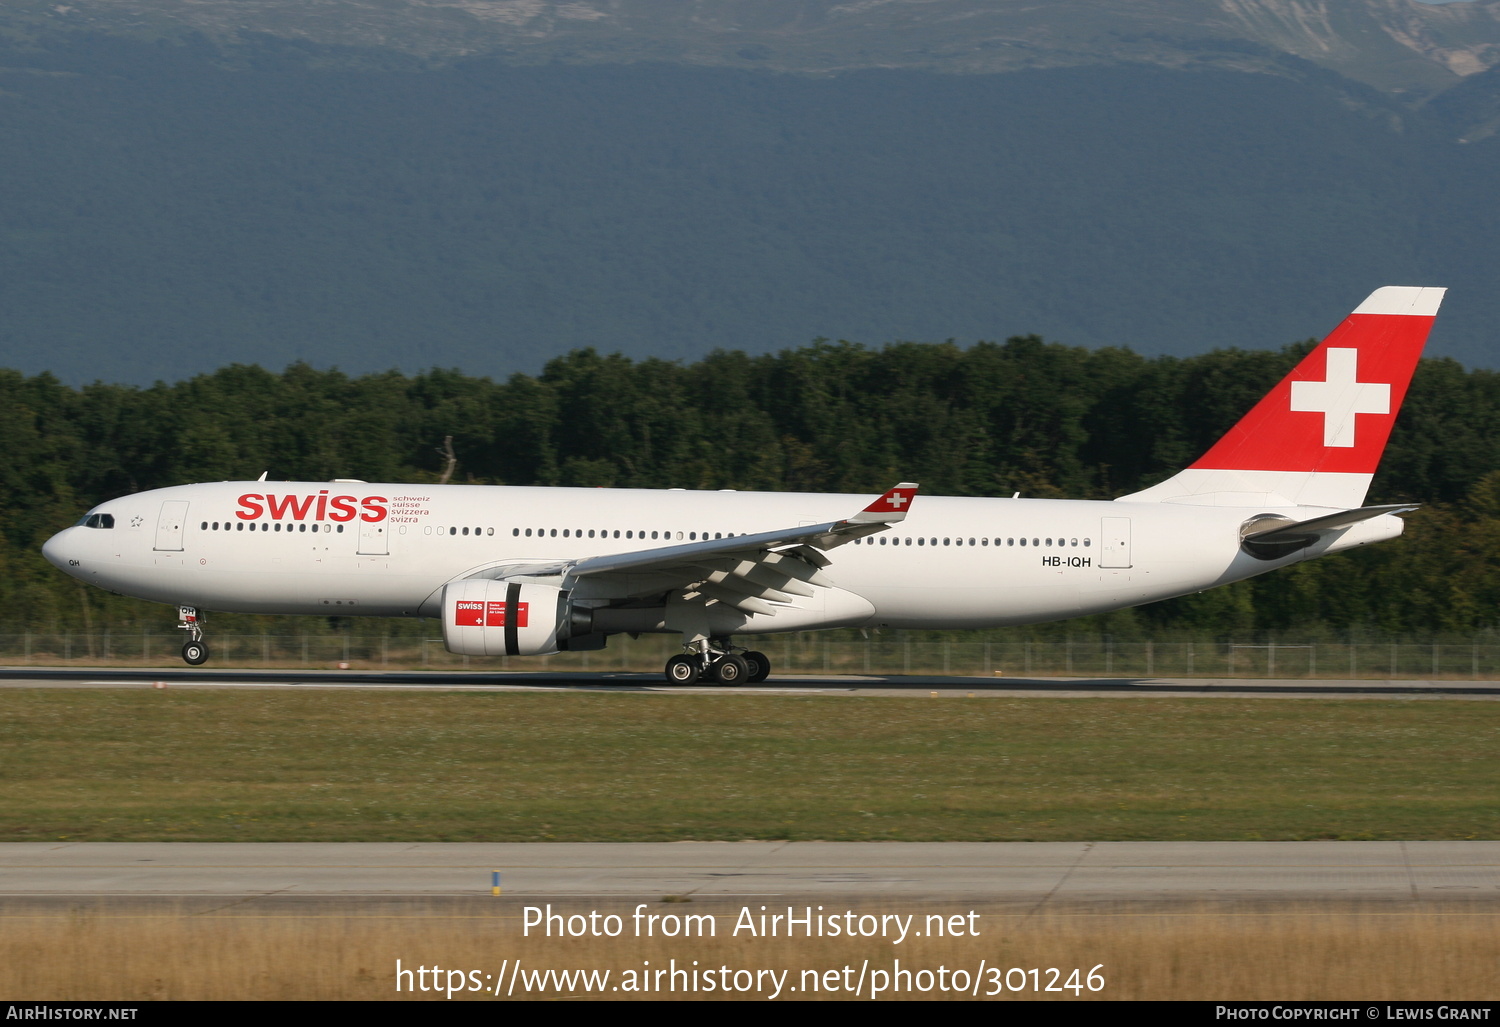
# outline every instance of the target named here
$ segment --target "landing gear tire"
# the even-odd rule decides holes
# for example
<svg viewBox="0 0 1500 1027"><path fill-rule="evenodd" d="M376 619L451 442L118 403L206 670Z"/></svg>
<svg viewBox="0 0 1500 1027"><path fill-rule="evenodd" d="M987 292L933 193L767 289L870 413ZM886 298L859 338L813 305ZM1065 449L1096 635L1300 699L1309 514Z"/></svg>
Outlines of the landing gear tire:
<svg viewBox="0 0 1500 1027"><path fill-rule="evenodd" d="M751 673L751 667L747 660L740 656L734 655L725 655L715 662L712 669L713 677L718 684L726 686L733 686L743 684L749 680Z"/></svg>
<svg viewBox="0 0 1500 1027"><path fill-rule="evenodd" d="M746 679L748 683L758 683L764 681L769 675L771 671L770 659L764 653L757 651L747 651L740 656L750 667L750 673Z"/></svg>
<svg viewBox="0 0 1500 1027"><path fill-rule="evenodd" d="M666 679L670 684L679 685L689 685L694 683L698 680L700 675L698 663L695 659L686 655L678 655L670 658L667 662L664 671Z"/></svg>
<svg viewBox="0 0 1500 1027"><path fill-rule="evenodd" d="M194 666L203 664L209 657L209 649L204 643L196 641L188 641L182 648L181 654L184 661L188 664Z"/></svg>

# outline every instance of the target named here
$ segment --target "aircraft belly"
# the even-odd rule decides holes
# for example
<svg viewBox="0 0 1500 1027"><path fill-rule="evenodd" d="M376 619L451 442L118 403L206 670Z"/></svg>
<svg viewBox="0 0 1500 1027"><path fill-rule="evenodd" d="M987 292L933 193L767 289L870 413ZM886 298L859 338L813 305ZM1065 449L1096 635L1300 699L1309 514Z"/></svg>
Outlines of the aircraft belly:
<svg viewBox="0 0 1500 1027"><path fill-rule="evenodd" d="M979 628L1075 616L1078 611L1078 593L1073 589L1050 582L1046 585L1008 587L951 585L866 588L863 593L877 608L871 623L876 625L909 628Z"/></svg>
<svg viewBox="0 0 1500 1027"><path fill-rule="evenodd" d="M189 556L155 559L149 567L124 569L98 581L104 588L151 601L195 606L218 612L389 616L414 611L440 582L429 574L405 574L391 569L388 558L340 559L342 566L330 567L303 558L293 559L273 557L254 567L228 567L223 560Z"/></svg>

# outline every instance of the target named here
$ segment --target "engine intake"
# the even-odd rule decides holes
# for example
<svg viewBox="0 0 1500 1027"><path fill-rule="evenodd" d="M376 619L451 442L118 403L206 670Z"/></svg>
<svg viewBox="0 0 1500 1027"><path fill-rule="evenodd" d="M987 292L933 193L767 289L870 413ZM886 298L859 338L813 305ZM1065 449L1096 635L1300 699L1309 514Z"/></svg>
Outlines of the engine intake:
<svg viewBox="0 0 1500 1027"><path fill-rule="evenodd" d="M449 652L472 656L545 655L568 648L568 639L591 635L593 611L572 604L568 591L550 585L498 581L490 579L468 579L448 584L442 593L443 640Z"/></svg>

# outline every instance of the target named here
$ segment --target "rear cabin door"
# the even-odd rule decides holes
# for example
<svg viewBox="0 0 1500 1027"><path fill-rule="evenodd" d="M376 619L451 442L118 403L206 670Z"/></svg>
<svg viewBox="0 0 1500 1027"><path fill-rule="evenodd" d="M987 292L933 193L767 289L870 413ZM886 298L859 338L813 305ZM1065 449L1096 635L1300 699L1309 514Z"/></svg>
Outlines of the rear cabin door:
<svg viewBox="0 0 1500 1027"><path fill-rule="evenodd" d="M1129 517L1103 517L1101 527L1101 537L1102 545L1099 566L1103 568L1128 568L1132 567L1131 548L1131 522Z"/></svg>
<svg viewBox="0 0 1500 1027"><path fill-rule="evenodd" d="M155 551L182 551L184 547L183 541L185 524L189 505L189 501L166 501L162 505L159 515L154 546Z"/></svg>

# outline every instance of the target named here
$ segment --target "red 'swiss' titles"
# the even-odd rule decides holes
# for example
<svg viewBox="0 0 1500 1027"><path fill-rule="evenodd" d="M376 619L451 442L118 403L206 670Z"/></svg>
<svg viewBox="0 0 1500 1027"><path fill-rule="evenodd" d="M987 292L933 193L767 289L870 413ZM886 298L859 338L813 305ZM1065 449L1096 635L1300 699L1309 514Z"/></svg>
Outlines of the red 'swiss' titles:
<svg viewBox="0 0 1500 1027"><path fill-rule="evenodd" d="M306 495L246 494L239 497L236 517L242 520L256 520L268 515L273 520L303 520L347 522L358 518L367 522L379 522L388 518L387 497L369 496L362 499L348 495L329 496L328 490L321 490L315 495Z"/></svg>

